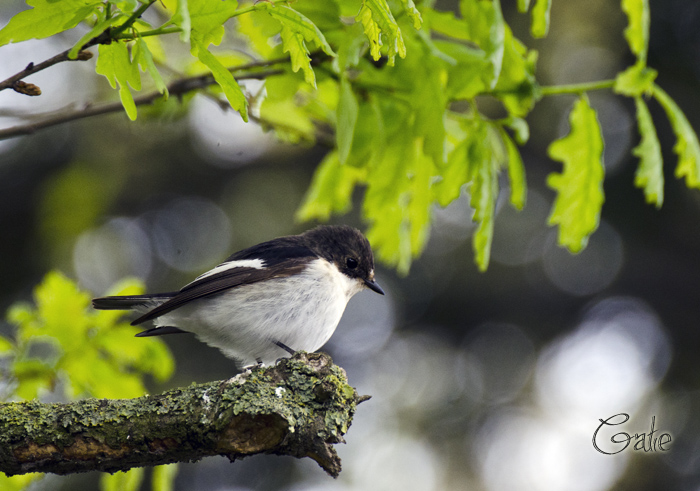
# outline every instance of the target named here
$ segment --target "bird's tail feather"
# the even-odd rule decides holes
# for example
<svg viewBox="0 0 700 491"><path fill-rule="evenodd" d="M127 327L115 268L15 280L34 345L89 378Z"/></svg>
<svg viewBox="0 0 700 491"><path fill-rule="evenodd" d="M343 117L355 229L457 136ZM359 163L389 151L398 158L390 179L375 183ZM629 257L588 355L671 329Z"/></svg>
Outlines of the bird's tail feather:
<svg viewBox="0 0 700 491"><path fill-rule="evenodd" d="M188 331L185 331L173 326L161 326L146 330L136 334L135 337L146 337L163 335L168 334L184 333L188 333Z"/></svg>
<svg viewBox="0 0 700 491"><path fill-rule="evenodd" d="M111 296L92 299L93 308L100 310L127 310L145 306L151 304L158 304L166 301L175 296L177 292L172 292L168 293L150 294L141 295L119 296Z"/></svg>

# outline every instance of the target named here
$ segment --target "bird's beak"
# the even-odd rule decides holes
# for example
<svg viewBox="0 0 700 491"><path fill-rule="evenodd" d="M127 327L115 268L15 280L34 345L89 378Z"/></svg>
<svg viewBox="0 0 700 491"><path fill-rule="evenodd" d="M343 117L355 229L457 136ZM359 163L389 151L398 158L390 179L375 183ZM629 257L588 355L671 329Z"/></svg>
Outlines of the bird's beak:
<svg viewBox="0 0 700 491"><path fill-rule="evenodd" d="M368 279L363 280L366 286L372 290L382 295L384 295L385 294L382 288L378 285L376 281Z"/></svg>

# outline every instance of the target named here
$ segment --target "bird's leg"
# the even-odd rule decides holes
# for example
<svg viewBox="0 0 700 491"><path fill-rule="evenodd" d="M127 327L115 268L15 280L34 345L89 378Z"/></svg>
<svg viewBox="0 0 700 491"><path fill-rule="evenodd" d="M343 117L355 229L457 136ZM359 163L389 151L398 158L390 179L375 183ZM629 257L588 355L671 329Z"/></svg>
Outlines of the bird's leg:
<svg viewBox="0 0 700 491"><path fill-rule="evenodd" d="M283 343L275 340L276 341L273 341L274 344L288 352L290 355L294 355L295 354L295 350L292 349Z"/></svg>

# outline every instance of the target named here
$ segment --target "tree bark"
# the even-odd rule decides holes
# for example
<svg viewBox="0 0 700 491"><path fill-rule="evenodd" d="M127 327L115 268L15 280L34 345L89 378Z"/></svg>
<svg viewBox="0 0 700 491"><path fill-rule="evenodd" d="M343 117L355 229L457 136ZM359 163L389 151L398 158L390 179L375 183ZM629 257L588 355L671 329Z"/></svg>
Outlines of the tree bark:
<svg viewBox="0 0 700 491"><path fill-rule="evenodd" d="M0 471L10 475L38 472L65 474L95 470L113 472L149 465L196 461L206 456L223 455L232 460L259 453L311 457L331 476L337 477L341 469L341 463L332 445L341 442L350 425L357 404L365 400L348 384L344 370L334 365L330 357L324 353L310 354L300 352L272 367L257 368L226 381L214 382L171 390L162 394L127 400L90 399L64 404L32 401L0 404Z"/></svg>

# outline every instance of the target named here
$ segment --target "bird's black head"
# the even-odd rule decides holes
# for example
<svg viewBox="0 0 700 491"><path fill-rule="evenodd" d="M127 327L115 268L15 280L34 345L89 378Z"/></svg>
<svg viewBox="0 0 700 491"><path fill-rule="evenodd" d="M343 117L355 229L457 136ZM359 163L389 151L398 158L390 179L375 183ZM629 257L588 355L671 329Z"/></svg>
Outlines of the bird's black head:
<svg viewBox="0 0 700 491"><path fill-rule="evenodd" d="M373 254L369 242L359 230L348 226L320 226L302 234L309 248L323 258L336 265L339 270L347 276L361 280L367 287L380 294L384 294L383 289L374 281L374 263Z"/></svg>

